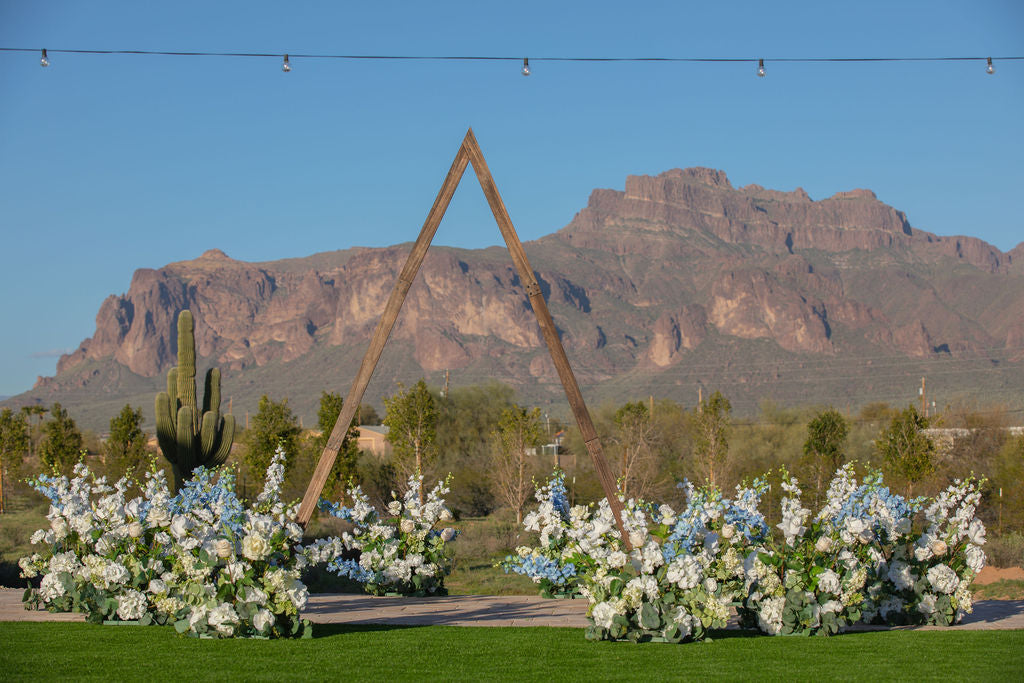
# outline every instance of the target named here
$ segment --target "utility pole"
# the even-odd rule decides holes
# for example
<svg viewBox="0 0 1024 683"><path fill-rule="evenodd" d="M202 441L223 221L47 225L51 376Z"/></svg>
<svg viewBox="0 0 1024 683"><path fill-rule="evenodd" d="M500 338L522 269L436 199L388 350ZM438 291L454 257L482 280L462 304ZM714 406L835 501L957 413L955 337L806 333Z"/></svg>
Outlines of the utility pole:
<svg viewBox="0 0 1024 683"><path fill-rule="evenodd" d="M698 385L698 411L702 413L702 387Z"/></svg>
<svg viewBox="0 0 1024 683"><path fill-rule="evenodd" d="M444 386L442 392L442 398L447 399L449 391L449 382L450 376L449 371L447 368L445 371L445 377Z"/></svg>
<svg viewBox="0 0 1024 683"><path fill-rule="evenodd" d="M928 417L928 408L926 398L925 377L921 377L921 387L919 391L921 402L921 412L924 417Z"/></svg>

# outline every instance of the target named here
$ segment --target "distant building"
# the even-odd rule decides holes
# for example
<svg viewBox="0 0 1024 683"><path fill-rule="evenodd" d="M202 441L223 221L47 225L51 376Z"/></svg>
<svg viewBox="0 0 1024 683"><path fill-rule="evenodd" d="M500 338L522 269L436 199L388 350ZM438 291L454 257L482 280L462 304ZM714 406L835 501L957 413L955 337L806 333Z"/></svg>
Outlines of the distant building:
<svg viewBox="0 0 1024 683"><path fill-rule="evenodd" d="M382 425L364 425L358 427L359 432L358 443L359 449L370 452L379 457L384 457L390 455L392 450L391 443L387 441L388 426Z"/></svg>

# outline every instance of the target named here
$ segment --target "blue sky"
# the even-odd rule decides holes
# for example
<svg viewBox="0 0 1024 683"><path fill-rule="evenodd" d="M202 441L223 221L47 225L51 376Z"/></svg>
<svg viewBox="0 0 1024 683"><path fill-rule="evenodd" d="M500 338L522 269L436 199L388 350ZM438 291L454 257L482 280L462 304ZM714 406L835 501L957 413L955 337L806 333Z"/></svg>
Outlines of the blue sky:
<svg viewBox="0 0 1024 683"><path fill-rule="evenodd" d="M49 48L51 67L40 68L38 54L0 53L0 287L6 294L0 336L0 395L27 391L39 374L54 374L56 357L93 333L95 315L105 296L126 292L134 270L192 258L213 247L243 260L269 260L355 246L382 246L414 239L467 126L473 126L522 238L532 239L564 227L595 187L623 188L625 176L698 165L724 169L735 186L753 183L784 191L803 186L814 199L864 186L907 214L913 226L940 234L970 234L1007 251L1024 239L1019 189L1024 187L1024 62L997 62L994 77L978 62L847 64L772 63L772 57L1024 56L1024 3L1008 0L980 2L673 2L628 4L620 2L501 3L475 2L37 2L1 1L0 47ZM523 78L515 62L367 62L292 59L293 72L282 74L279 59L72 55L52 52L69 48L353 54L530 56L533 75ZM498 244L499 236L475 182L463 184L440 230L437 243L471 247ZM765 57L768 75L757 79L754 64L544 63L543 56Z"/></svg>

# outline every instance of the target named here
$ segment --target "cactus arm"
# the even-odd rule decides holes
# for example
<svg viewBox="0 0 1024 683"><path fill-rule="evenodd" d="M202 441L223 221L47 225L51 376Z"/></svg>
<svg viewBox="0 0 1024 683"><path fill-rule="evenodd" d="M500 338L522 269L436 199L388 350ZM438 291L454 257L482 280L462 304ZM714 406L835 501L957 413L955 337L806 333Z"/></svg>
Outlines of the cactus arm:
<svg viewBox="0 0 1024 683"><path fill-rule="evenodd" d="M177 460L176 428L174 422L176 415L171 408L171 400L167 393L159 392L155 400L155 412L157 427L157 437L160 449L168 461L173 465Z"/></svg>
<svg viewBox="0 0 1024 683"><path fill-rule="evenodd" d="M220 430L220 419L218 414L213 411L208 411L203 413L200 434L200 457L207 462L216 451L219 444Z"/></svg>
<svg viewBox="0 0 1024 683"><path fill-rule="evenodd" d="M184 310L179 314L178 327L178 343L177 392L181 407L191 407L192 429L193 434L198 434L200 416L197 410L196 385L194 326L192 315L188 310Z"/></svg>
<svg viewBox="0 0 1024 683"><path fill-rule="evenodd" d="M212 368L207 371L205 378L203 405L203 412L213 411L218 414L221 401L221 374L219 368Z"/></svg>
<svg viewBox="0 0 1024 683"><path fill-rule="evenodd" d="M186 478L190 478L193 470L200 464L197 455L196 435L192 429L194 408L184 404L178 411L177 420L177 442L178 464Z"/></svg>
<svg viewBox="0 0 1024 683"><path fill-rule="evenodd" d="M235 425L235 419L233 415L225 415L220 422L220 428L218 431L220 438L217 449L212 455L210 460L211 466L219 466L225 463L229 457L233 440Z"/></svg>
<svg viewBox="0 0 1024 683"><path fill-rule="evenodd" d="M170 404L173 408L173 413L175 416L178 407L177 403L178 399L177 388L177 366L168 369L166 385L167 384L166 392L169 398Z"/></svg>

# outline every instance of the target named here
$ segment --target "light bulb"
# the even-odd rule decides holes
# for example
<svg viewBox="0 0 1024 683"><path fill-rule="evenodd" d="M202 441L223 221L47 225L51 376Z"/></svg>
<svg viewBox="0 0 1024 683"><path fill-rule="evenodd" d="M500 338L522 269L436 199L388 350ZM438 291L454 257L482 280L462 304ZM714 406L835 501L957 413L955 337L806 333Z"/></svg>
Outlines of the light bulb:
<svg viewBox="0 0 1024 683"><path fill-rule="evenodd" d="M50 63L49 62L46 49L42 49L40 63L41 67L48 67Z"/></svg>
<svg viewBox="0 0 1024 683"><path fill-rule="evenodd" d="M992 75L996 72L992 62L992 58L990 56L987 60L986 73Z"/></svg>
<svg viewBox="0 0 1024 683"><path fill-rule="evenodd" d="M290 55L286 54L283 56L282 71L287 73L291 71L291 66L289 60L289 56Z"/></svg>
<svg viewBox="0 0 1024 683"><path fill-rule="evenodd" d="M528 76L531 74L531 70L529 66L528 58L524 58L523 62L523 66L521 72L523 76Z"/></svg>
<svg viewBox="0 0 1024 683"><path fill-rule="evenodd" d="M759 62L757 72L757 77L764 77L766 74L766 70L764 64L764 60L759 58Z"/></svg>

